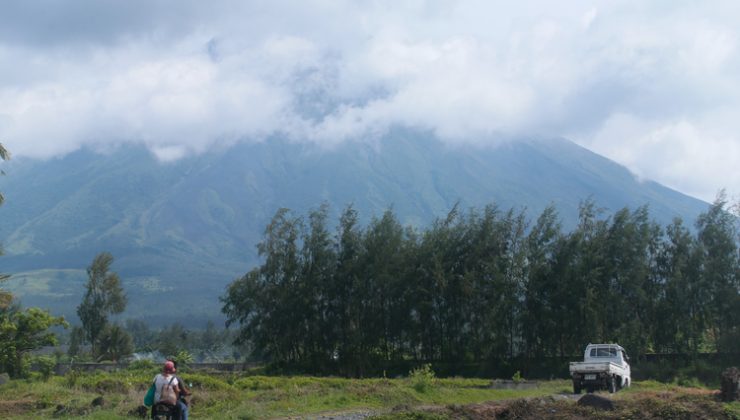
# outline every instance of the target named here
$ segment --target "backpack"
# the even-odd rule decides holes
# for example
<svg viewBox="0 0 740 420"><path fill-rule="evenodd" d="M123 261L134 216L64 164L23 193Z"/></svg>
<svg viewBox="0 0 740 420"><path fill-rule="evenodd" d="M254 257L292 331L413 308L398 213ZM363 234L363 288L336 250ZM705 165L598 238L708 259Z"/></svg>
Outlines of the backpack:
<svg viewBox="0 0 740 420"><path fill-rule="evenodd" d="M149 407L153 406L154 402L155 392L156 389L154 381L149 388L147 393L144 398L144 405L148 407Z"/></svg>
<svg viewBox="0 0 740 420"><path fill-rule="evenodd" d="M175 405L177 402L177 394L172 384L175 378L174 374L173 376L167 384L163 384L160 394L159 402Z"/></svg>

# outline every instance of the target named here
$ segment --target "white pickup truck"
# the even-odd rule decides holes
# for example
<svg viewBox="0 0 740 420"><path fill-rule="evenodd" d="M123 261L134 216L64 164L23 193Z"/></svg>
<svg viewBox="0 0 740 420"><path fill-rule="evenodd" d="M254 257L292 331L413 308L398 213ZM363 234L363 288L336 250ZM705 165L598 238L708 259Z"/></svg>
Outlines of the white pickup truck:
<svg viewBox="0 0 740 420"><path fill-rule="evenodd" d="M628 356L623 348L616 344L588 344L585 350L583 362L571 362L569 368L573 381L573 392L578 395L584 387L588 392L592 392L596 389L607 389L611 394L621 388L630 386L631 380L631 373Z"/></svg>

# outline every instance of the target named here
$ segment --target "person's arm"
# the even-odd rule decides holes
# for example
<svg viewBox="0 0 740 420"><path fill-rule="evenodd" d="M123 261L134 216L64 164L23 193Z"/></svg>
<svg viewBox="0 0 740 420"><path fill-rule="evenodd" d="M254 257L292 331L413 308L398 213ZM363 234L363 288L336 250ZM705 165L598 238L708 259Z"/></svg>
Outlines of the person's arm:
<svg viewBox="0 0 740 420"><path fill-rule="evenodd" d="M185 383L180 376L179 378L178 376L178 384L180 391L180 393L184 396L189 396L191 393L189 389L187 387Z"/></svg>

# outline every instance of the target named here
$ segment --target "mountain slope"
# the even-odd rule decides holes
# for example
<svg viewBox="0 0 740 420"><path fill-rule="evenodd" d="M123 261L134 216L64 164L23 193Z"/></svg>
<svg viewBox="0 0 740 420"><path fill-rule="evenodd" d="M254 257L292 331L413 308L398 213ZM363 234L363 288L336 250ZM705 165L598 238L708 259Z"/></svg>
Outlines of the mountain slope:
<svg viewBox="0 0 740 420"><path fill-rule="evenodd" d="M424 226L447 213L457 201L463 208L494 203L503 208L524 208L533 220L550 203L556 204L567 228L575 224L579 202L589 197L609 212L649 204L652 217L664 225L677 215L691 223L707 204L652 182L639 182L623 167L565 140L513 142L495 148L447 146L416 133L398 132L375 144L346 143L331 149L277 141L238 145L169 163L160 163L144 148L122 148L105 155L83 150L53 161L10 161L2 186L7 201L1 210L0 238L7 254L0 258L1 271L17 274L10 284L26 304L39 304L72 317L81 297L86 267L97 253L106 249L117 258L113 268L120 274L129 295L130 306L124 317L150 318L165 323L193 312L195 318L218 318L218 297L232 279L244 273L257 261L255 247L267 222L279 207L288 207L300 214L327 201L334 217L351 202L366 221L391 206L403 223Z"/></svg>

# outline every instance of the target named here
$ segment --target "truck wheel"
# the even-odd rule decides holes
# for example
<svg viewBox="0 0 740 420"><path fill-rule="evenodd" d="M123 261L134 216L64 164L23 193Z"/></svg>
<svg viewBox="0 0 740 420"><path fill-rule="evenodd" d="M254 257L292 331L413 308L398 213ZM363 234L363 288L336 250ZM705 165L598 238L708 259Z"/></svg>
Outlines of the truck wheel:
<svg viewBox="0 0 740 420"><path fill-rule="evenodd" d="M576 394L580 394L581 392L581 385L579 381L575 381L574 379L573 384L573 393Z"/></svg>
<svg viewBox="0 0 740 420"><path fill-rule="evenodd" d="M607 385L609 393L615 393L616 391L616 381L614 377L615 376L610 376L607 380Z"/></svg>

